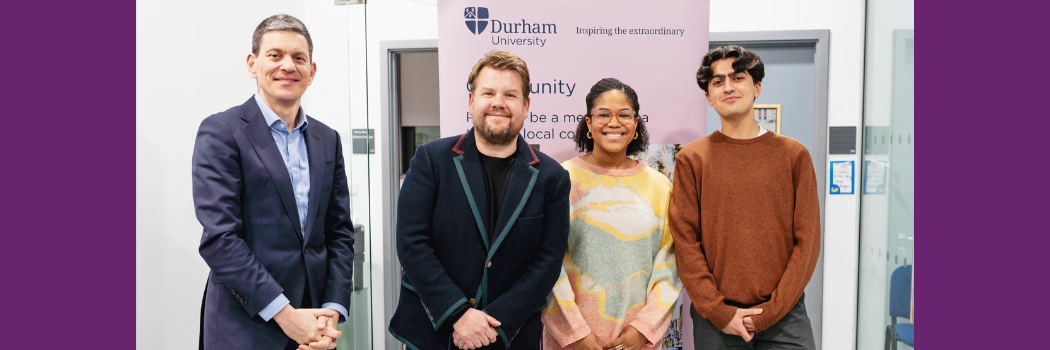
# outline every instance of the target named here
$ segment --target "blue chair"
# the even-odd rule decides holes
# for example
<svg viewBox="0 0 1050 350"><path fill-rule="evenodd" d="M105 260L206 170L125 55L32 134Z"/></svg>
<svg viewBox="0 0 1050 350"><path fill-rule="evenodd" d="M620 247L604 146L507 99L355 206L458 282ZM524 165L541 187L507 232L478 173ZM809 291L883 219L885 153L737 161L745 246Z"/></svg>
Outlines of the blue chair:
<svg viewBox="0 0 1050 350"><path fill-rule="evenodd" d="M913 265L907 265L896 268L890 277L889 300L889 314L891 317L891 325L887 326L886 335L886 350L896 350L898 341L903 342L908 345L914 347L914 324L910 323L897 323L897 318L910 319L911 287L912 279Z"/></svg>

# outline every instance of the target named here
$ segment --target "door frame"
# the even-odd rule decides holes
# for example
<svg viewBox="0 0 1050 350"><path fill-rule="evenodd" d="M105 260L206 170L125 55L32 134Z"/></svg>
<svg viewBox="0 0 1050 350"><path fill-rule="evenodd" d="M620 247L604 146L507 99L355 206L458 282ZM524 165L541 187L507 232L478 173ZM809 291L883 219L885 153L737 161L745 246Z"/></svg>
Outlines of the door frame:
<svg viewBox="0 0 1050 350"><path fill-rule="evenodd" d="M438 40L394 40L380 42L381 57L380 61L381 121L380 125L385 142L378 145L387 156L380 160L381 174L381 194L387 199L383 202L388 204L381 208L384 224L383 241L383 271L382 276L384 288L383 302L384 308L384 329L389 323L399 300L401 265L397 258L396 241L396 224L397 200L400 190L400 183L392 174L400 174L400 100L399 71L393 68L399 67L399 53L438 51ZM401 350L405 346L388 332L384 332L383 350Z"/></svg>

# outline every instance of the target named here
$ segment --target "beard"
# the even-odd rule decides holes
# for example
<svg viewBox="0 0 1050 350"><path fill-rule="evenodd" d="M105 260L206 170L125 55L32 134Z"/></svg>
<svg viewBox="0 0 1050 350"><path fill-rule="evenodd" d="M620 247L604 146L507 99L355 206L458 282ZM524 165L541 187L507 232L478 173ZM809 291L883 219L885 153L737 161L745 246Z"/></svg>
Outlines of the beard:
<svg viewBox="0 0 1050 350"><path fill-rule="evenodd" d="M499 131L493 130L491 126L486 121L488 117L486 115L479 119L475 117L475 126L484 140L490 144L499 146L506 145L516 140L517 136L519 130L513 130L513 126L510 121L504 130Z"/></svg>

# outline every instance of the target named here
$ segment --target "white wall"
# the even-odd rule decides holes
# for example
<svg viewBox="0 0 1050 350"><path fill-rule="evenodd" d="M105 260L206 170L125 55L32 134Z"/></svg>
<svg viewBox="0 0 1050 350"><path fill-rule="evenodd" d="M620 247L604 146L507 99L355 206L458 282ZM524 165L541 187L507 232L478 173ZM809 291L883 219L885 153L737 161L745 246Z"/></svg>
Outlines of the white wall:
<svg viewBox="0 0 1050 350"><path fill-rule="evenodd" d="M191 192L190 164L195 134L200 122L209 115L242 103L256 91L255 81L248 75L245 60L250 51L252 32L261 20L273 14L286 13L303 20L311 32L318 72L314 82L302 100L307 113L340 132L346 161L354 224L369 226L368 156L352 154L351 128L366 128L366 116L363 6L336 6L330 1L280 1L276 0L211 2L193 0L178 2L138 2L137 7L136 233L136 304L137 348L184 349L196 347L199 328L200 302L209 269L197 253L202 228L194 216ZM376 336L386 331L380 306L373 322ZM365 281L371 279L370 272L381 268L367 251ZM390 22L398 21L391 12Z"/></svg>
<svg viewBox="0 0 1050 350"><path fill-rule="evenodd" d="M192 349L197 347L200 307L208 269L197 250L202 230L194 215L191 192L191 158L195 134L200 122L209 115L242 103L256 91L255 82L247 73L246 58L250 52L252 32L261 20L276 13L286 13L302 18L305 1L269 0L204 1L186 0L174 2L138 1L136 32L136 347L140 349Z"/></svg>
<svg viewBox="0 0 1050 350"><path fill-rule="evenodd" d="M863 62L865 9L863 1L819 0L797 1L755 0L711 0L710 32L828 29L832 32L830 40L828 126L856 126L860 129L862 101ZM824 269L823 349L853 349L855 345L858 227L859 195L828 195L825 202ZM853 160L859 165L859 155L829 155L827 161Z"/></svg>

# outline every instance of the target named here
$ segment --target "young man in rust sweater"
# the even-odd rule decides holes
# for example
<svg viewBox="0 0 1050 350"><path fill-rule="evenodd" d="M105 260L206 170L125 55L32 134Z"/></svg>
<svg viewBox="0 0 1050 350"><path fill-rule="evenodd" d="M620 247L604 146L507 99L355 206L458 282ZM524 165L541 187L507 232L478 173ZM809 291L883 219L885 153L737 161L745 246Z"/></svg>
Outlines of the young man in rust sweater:
<svg viewBox="0 0 1050 350"><path fill-rule="evenodd" d="M753 102L760 95L764 66L757 55L741 47L732 45L714 49L705 56L697 73L697 81L721 119L721 129L687 145L677 154L669 209L670 227L675 241L679 274L693 304L692 312L695 349L815 349L812 329L805 309L803 292L813 272L820 250L820 220L816 179L810 155L799 141L761 129L753 117Z"/></svg>

